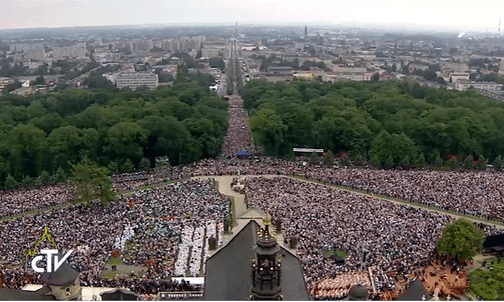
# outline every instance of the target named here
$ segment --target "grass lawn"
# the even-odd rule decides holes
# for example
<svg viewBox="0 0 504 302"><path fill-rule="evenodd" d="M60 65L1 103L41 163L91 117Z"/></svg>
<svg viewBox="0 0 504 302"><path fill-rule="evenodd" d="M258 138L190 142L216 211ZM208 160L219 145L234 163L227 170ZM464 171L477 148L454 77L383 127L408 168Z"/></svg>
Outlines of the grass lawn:
<svg viewBox="0 0 504 302"><path fill-rule="evenodd" d="M487 260L486 267L482 267L470 273L469 277L470 281L470 291L473 295L481 297L486 300L504 300L504 260L501 260L500 263L494 258L494 264L491 264L492 260Z"/></svg>
<svg viewBox="0 0 504 302"><path fill-rule="evenodd" d="M105 279L112 279L116 277L117 273L117 271L102 271L100 274L101 277Z"/></svg>
<svg viewBox="0 0 504 302"><path fill-rule="evenodd" d="M120 257L113 257L108 260L106 264L115 265L122 265L124 264Z"/></svg>
<svg viewBox="0 0 504 302"><path fill-rule="evenodd" d="M231 204L231 219L232 217L231 226L233 227L237 225L237 223L236 218L237 220L236 213L235 200L234 196L227 196L230 198Z"/></svg>
<svg viewBox="0 0 504 302"><path fill-rule="evenodd" d="M338 258L341 259L345 259L347 256L348 254L349 253L343 250L327 250L323 252L323 256L326 258L329 258L334 255Z"/></svg>

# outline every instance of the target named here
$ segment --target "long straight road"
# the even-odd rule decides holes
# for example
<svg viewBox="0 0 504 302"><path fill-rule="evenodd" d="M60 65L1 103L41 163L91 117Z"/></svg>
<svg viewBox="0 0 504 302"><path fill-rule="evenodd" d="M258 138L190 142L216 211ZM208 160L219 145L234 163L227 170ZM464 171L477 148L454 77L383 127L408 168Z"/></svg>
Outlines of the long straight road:
<svg viewBox="0 0 504 302"><path fill-rule="evenodd" d="M229 58L227 70L227 88L232 87L232 94L229 98L228 125L227 134L225 138L222 155L225 157L235 157L239 151L246 151L250 153L252 149L251 144L251 136L250 127L248 121L248 115L243 106L243 100L238 93L238 91L242 84L243 78L239 61L238 50L238 42L235 40L231 40L229 47Z"/></svg>

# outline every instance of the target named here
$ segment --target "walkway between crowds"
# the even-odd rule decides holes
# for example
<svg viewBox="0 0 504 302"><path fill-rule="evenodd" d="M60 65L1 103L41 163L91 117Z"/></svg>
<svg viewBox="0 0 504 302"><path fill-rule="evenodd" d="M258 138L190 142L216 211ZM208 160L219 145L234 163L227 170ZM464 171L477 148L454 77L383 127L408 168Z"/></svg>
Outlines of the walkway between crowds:
<svg viewBox="0 0 504 302"><path fill-rule="evenodd" d="M248 209L245 202L245 195L232 190L231 185L234 178L242 178L259 177L272 178L277 176L275 175L225 175L221 176L196 176L191 179L214 179L218 184L219 192L227 196L233 197L234 201L234 208L235 210L233 214L236 215L236 223L233 225L230 233L224 235L222 247L224 246L247 225L250 220L254 220L262 227L264 227L262 219L266 217L266 213L254 208ZM276 234L277 242L286 249L295 254L297 250L288 248L290 247L284 244L283 236L283 232Z"/></svg>

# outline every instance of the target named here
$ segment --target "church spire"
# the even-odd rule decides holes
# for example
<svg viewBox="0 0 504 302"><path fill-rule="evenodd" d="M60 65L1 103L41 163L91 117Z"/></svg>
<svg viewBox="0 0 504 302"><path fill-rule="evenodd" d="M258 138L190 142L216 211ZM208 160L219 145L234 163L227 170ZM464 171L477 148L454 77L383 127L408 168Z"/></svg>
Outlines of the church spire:
<svg viewBox="0 0 504 302"><path fill-rule="evenodd" d="M269 227L271 223L269 217L263 220L265 228L258 231L258 235L257 246L254 251L255 255L254 259L252 261L252 279L251 300L283 300L281 285L281 261L277 257L280 248L273 233L270 233Z"/></svg>

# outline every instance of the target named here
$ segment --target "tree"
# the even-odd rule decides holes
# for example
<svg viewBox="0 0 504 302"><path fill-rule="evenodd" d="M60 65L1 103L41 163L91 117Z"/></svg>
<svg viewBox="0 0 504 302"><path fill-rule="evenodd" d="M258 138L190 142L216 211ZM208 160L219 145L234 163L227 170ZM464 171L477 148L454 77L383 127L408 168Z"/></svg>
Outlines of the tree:
<svg viewBox="0 0 504 302"><path fill-rule="evenodd" d="M378 156L377 155L373 155L371 158L371 162L370 160L371 165L375 167L379 167L381 164L381 162Z"/></svg>
<svg viewBox="0 0 504 302"><path fill-rule="evenodd" d="M314 165L318 165L320 160L319 161L319 157L317 153L315 152L314 152L310 154L309 160L310 164Z"/></svg>
<svg viewBox="0 0 504 302"><path fill-rule="evenodd" d="M441 85L446 85L446 83L443 77L437 77L436 80L437 83Z"/></svg>
<svg viewBox="0 0 504 302"><path fill-rule="evenodd" d="M277 115L275 111L270 109L265 109L257 112L249 119L254 140L263 146L263 150L266 155L278 155L283 154L283 149L287 149L285 145L284 135L288 128L283 122L281 117Z"/></svg>
<svg viewBox="0 0 504 302"><path fill-rule="evenodd" d="M437 76L436 72L430 70L426 70L423 77L425 77L423 78L429 81L433 81L436 80Z"/></svg>
<svg viewBox="0 0 504 302"><path fill-rule="evenodd" d="M226 66L225 67L225 63L222 59L218 58L210 58L209 60L209 64L211 68L218 68L222 70L225 70Z"/></svg>
<svg viewBox="0 0 504 302"><path fill-rule="evenodd" d="M17 184L16 180L14 178L11 174L8 174L5 181L5 187L7 190L11 190L15 188L16 188Z"/></svg>
<svg viewBox="0 0 504 302"><path fill-rule="evenodd" d="M436 149L435 153L434 151L433 164L439 167L443 165L443 161L440 156L439 152Z"/></svg>
<svg viewBox="0 0 504 302"><path fill-rule="evenodd" d="M373 141L371 147L371 153L373 154L372 158L375 157L380 163L384 164L388 158L390 154L390 147L392 144L392 139L390 135L387 131L382 131Z"/></svg>
<svg viewBox="0 0 504 302"><path fill-rule="evenodd" d="M453 168L451 169L455 169L457 168L459 163L458 164L458 159L455 157L453 157L449 159L447 163L449 167Z"/></svg>
<svg viewBox="0 0 504 302"><path fill-rule="evenodd" d="M117 158L126 159L139 160L143 155L143 145L146 143L148 135L148 131L139 124L141 123L124 122L116 124L109 129L107 137L108 143L109 143L108 148Z"/></svg>
<svg viewBox="0 0 504 302"><path fill-rule="evenodd" d="M118 165L116 161L110 161L108 165L108 169L111 174L114 174L119 172L119 170Z"/></svg>
<svg viewBox="0 0 504 302"><path fill-rule="evenodd" d="M107 206L110 201L113 200L115 194L113 190L113 181L108 175L109 171L103 167L99 167L92 161L86 158L76 165L72 165L72 171L73 181L76 186L76 201L88 204L94 200L97 199L101 200L103 206Z"/></svg>
<svg viewBox="0 0 504 302"><path fill-rule="evenodd" d="M35 79L35 84L38 85L43 85L45 84L45 80L43 76L41 75Z"/></svg>
<svg viewBox="0 0 504 302"><path fill-rule="evenodd" d="M407 155L405 156L401 159L400 160L398 164L399 164L399 166L405 167L411 164L411 158Z"/></svg>
<svg viewBox="0 0 504 302"><path fill-rule="evenodd" d="M38 180L40 184L44 185L49 183L50 182L50 178L49 173L45 170L43 170L39 176Z"/></svg>
<svg viewBox="0 0 504 302"><path fill-rule="evenodd" d="M115 87L113 83L109 80L101 75L92 75L83 80L83 84L85 85L89 88L98 89L114 89Z"/></svg>
<svg viewBox="0 0 504 302"><path fill-rule="evenodd" d="M150 163L149 159L148 159L144 157L145 158L142 158L139 164L139 170L142 171L150 169Z"/></svg>
<svg viewBox="0 0 504 302"><path fill-rule="evenodd" d="M397 68L396 63L393 63L391 69L392 72L396 72L397 70Z"/></svg>
<svg viewBox="0 0 504 302"><path fill-rule="evenodd" d="M468 155L470 156L467 156L464 162L464 165L465 169L474 169L474 159L472 155Z"/></svg>
<svg viewBox="0 0 504 302"><path fill-rule="evenodd" d="M66 174L64 170L60 167L59 167L56 172L55 182L57 182L57 183L66 181Z"/></svg>
<svg viewBox="0 0 504 302"><path fill-rule="evenodd" d="M343 166L350 166L351 162L350 158L347 153L343 153L341 157L340 162Z"/></svg>
<svg viewBox="0 0 504 302"><path fill-rule="evenodd" d="M324 159L325 166L332 167L334 163L334 156L331 150L328 150Z"/></svg>
<svg viewBox="0 0 504 302"><path fill-rule="evenodd" d="M70 162L76 163L79 158L79 151L83 146L83 131L73 126L65 126L54 129L49 135L47 139L50 151L53 156L53 163L55 167L61 167L68 170L70 168L69 163Z"/></svg>
<svg viewBox="0 0 504 302"><path fill-rule="evenodd" d="M426 163L425 157L423 152L421 153L420 153L417 159L416 163L419 167L423 167L427 164Z"/></svg>
<svg viewBox="0 0 504 302"><path fill-rule="evenodd" d="M34 180L28 175L26 175L23 179L22 184L23 182L23 185L27 188L32 188L35 184Z"/></svg>
<svg viewBox="0 0 504 302"><path fill-rule="evenodd" d="M498 171L502 169L503 165L503 161L501 155L500 155L498 156L494 159L494 160L492 164L495 169L496 170Z"/></svg>
<svg viewBox="0 0 504 302"><path fill-rule="evenodd" d="M460 261L471 260L481 250L485 236L475 225L468 221L463 219L459 219L449 225L448 225L444 231L440 240L437 245L438 251L442 254L450 255Z"/></svg>
<svg viewBox="0 0 504 302"><path fill-rule="evenodd" d="M484 156L482 155L481 154L478 158L477 167L478 170L486 170L487 161L486 160Z"/></svg>
<svg viewBox="0 0 504 302"><path fill-rule="evenodd" d="M394 163L392 155L389 155L386 160L384 164L385 164L387 168L391 168L394 167Z"/></svg>
<svg viewBox="0 0 504 302"><path fill-rule="evenodd" d="M122 163L120 171L123 173L129 172L133 172L135 169L134 165L130 159L127 159L126 161Z"/></svg>

